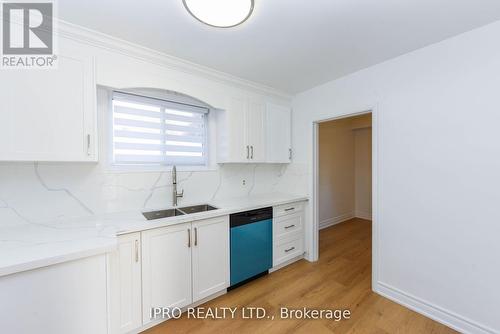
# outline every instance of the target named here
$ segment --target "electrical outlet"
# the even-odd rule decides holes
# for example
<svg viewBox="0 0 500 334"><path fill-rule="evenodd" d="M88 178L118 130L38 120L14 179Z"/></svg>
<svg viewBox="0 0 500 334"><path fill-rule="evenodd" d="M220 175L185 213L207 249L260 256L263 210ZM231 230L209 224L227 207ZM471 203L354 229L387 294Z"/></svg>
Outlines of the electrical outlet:
<svg viewBox="0 0 500 334"><path fill-rule="evenodd" d="M246 183L246 180L243 179L242 182L242 183L245 187Z"/></svg>

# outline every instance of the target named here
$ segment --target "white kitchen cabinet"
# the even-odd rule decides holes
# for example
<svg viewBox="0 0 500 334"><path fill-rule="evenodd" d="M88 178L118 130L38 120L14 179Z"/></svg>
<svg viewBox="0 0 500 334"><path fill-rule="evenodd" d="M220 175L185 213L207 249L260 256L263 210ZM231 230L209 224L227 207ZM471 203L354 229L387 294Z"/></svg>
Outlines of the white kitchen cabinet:
<svg viewBox="0 0 500 334"><path fill-rule="evenodd" d="M141 271L141 237L140 233L134 233L118 236L118 247L117 251L108 254L108 262L109 314L109 326L111 334L126 333L134 329L139 328L142 324L142 294Z"/></svg>
<svg viewBox="0 0 500 334"><path fill-rule="evenodd" d="M151 321L150 307L183 307L226 289L229 285L229 215L151 230L142 232L142 284L143 304L142 317L144 326Z"/></svg>
<svg viewBox="0 0 500 334"><path fill-rule="evenodd" d="M0 99L2 103L0 114L0 161L97 161L97 144L96 87L94 69L94 58L86 52L85 47L70 40L62 38L57 55L57 67L50 69L37 69L3 70L0 81Z"/></svg>
<svg viewBox="0 0 500 334"><path fill-rule="evenodd" d="M229 232L229 215L159 228L119 236L118 249L114 252L107 254L108 272L108 298L109 332L113 334L132 332L151 325L151 307L177 307L182 308L226 289L230 285Z"/></svg>
<svg viewBox="0 0 500 334"><path fill-rule="evenodd" d="M288 261L300 258L304 253L304 222L305 218L304 211L305 202L296 202L273 207L273 267L277 267L284 264Z"/></svg>
<svg viewBox="0 0 500 334"><path fill-rule="evenodd" d="M217 163L237 162L236 163L248 162L249 154L249 149L247 143L247 114L246 110L247 106L245 99L240 99L232 98L228 100L227 110L217 110L216 114L217 130L216 134L217 140Z"/></svg>
<svg viewBox="0 0 500 334"><path fill-rule="evenodd" d="M217 163L252 163L265 162L266 155L265 150L265 106L262 102L241 98L230 98L227 110L217 110Z"/></svg>
<svg viewBox="0 0 500 334"><path fill-rule="evenodd" d="M228 287L230 282L229 265L229 216L224 216L211 219L193 222L192 225L193 237L192 260L193 284L193 303L207 297Z"/></svg>
<svg viewBox="0 0 500 334"><path fill-rule="evenodd" d="M249 156L249 160L254 163L265 162L266 156L266 147L265 145L266 141L265 120L265 106L263 103L254 101L249 101L246 115L247 121L247 144L249 147L250 152Z"/></svg>
<svg viewBox="0 0 500 334"><path fill-rule="evenodd" d="M259 100L240 98L231 98L227 104L227 110L217 110L217 163L289 163L291 159L291 114L289 108L269 103L265 103Z"/></svg>
<svg viewBox="0 0 500 334"><path fill-rule="evenodd" d="M291 111L289 107L287 107L270 103L266 103L266 118L265 122L266 134L266 162L273 163L289 163L292 157L291 136Z"/></svg>
<svg viewBox="0 0 500 334"><path fill-rule="evenodd" d="M191 223L183 224L154 229L149 230L142 232L142 276L143 308L142 312L144 325L152 321L150 312L152 307L183 307L192 303L191 266L191 254L192 238Z"/></svg>

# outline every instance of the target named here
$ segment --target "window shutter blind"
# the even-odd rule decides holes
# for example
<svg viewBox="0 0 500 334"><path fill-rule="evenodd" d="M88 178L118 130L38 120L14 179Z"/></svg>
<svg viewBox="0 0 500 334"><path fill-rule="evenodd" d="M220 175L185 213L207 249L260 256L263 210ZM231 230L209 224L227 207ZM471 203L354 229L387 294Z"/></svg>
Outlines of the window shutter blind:
<svg viewBox="0 0 500 334"><path fill-rule="evenodd" d="M208 112L207 108L200 107L118 92L113 92L113 160L115 164L133 164L140 165L149 164L198 166L207 164L206 132L206 116Z"/></svg>

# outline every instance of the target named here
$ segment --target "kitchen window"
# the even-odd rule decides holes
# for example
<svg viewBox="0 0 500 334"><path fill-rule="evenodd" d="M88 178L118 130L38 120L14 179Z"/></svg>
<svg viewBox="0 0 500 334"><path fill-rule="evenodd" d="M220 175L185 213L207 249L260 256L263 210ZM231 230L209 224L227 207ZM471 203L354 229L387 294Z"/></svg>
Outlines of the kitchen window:
<svg viewBox="0 0 500 334"><path fill-rule="evenodd" d="M206 166L208 162L207 153L207 117L209 109L205 107L120 92L113 92L112 103L112 165L147 166Z"/></svg>

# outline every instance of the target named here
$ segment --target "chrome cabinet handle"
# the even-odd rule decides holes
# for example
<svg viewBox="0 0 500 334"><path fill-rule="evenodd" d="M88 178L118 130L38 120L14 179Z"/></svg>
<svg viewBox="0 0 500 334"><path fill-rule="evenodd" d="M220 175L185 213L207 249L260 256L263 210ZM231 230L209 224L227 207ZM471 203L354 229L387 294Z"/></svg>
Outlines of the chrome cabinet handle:
<svg viewBox="0 0 500 334"><path fill-rule="evenodd" d="M294 224L291 225L283 227L286 229L287 229L297 226Z"/></svg>
<svg viewBox="0 0 500 334"><path fill-rule="evenodd" d="M188 234L188 248L192 247L191 246L191 229L188 228L187 230Z"/></svg>
<svg viewBox="0 0 500 334"><path fill-rule="evenodd" d="M87 155L90 156L90 150L91 138L90 134L87 134Z"/></svg>
<svg viewBox="0 0 500 334"><path fill-rule="evenodd" d="M292 208L288 208L283 211L291 211L295 209L294 207L290 207Z"/></svg>
<svg viewBox="0 0 500 334"><path fill-rule="evenodd" d="M254 149L252 144L251 149L251 159L255 158L254 157Z"/></svg>
<svg viewBox="0 0 500 334"><path fill-rule="evenodd" d="M139 260L139 241L137 240L135 240L135 262L137 263Z"/></svg>
<svg viewBox="0 0 500 334"><path fill-rule="evenodd" d="M197 239L197 229L195 226L194 230L195 234L194 245L197 246L198 242L197 241L198 237Z"/></svg>
<svg viewBox="0 0 500 334"><path fill-rule="evenodd" d="M290 248L285 250L286 254L287 253L294 250L295 248L296 247L292 247Z"/></svg>
<svg viewBox="0 0 500 334"><path fill-rule="evenodd" d="M249 147L247 144L246 148L247 152L247 159L250 159Z"/></svg>

